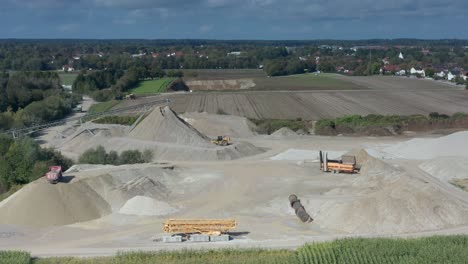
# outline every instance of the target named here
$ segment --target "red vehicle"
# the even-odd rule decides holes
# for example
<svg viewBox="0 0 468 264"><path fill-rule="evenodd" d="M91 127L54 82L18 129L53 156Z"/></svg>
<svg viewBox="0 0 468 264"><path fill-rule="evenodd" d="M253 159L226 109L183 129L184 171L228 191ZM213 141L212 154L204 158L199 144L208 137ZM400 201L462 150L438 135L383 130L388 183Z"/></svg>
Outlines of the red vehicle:
<svg viewBox="0 0 468 264"><path fill-rule="evenodd" d="M58 183L62 177L62 167L60 166L50 166L49 168L49 172L47 172L45 176L47 179L49 183L54 184Z"/></svg>

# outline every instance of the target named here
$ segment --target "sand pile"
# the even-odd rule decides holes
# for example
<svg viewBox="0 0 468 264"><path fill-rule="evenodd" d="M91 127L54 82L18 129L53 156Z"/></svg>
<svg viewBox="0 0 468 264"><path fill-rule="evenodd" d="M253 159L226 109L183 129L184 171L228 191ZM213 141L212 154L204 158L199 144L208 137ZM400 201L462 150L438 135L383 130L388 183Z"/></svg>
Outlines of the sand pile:
<svg viewBox="0 0 468 264"><path fill-rule="evenodd" d="M95 219L103 216L111 212L109 205L98 193L85 182L77 181L73 181L67 184L61 183L54 185L48 183L45 179L42 178L26 186L11 197L0 206L0 223L32 226L39 227L70 224Z"/></svg>
<svg viewBox="0 0 468 264"><path fill-rule="evenodd" d="M298 134L289 128L285 127L279 129L278 130L271 134L271 136L276 137L286 137L297 136Z"/></svg>
<svg viewBox="0 0 468 264"><path fill-rule="evenodd" d="M80 155L90 148L95 148L100 145L104 147L107 151L116 151L120 153L127 150L136 150L143 151L147 149L153 151L153 157L154 161L167 160L194 160L198 161L215 160L232 160L262 153L262 149L256 147L249 143L235 141L234 144L226 147L220 147L210 142L208 138L176 115L169 107L157 108L130 132L128 136L120 134L114 135L112 131L108 131L95 130L95 134L84 132L76 135L60 148L63 154L70 158L77 160ZM208 122L204 125L208 128Z"/></svg>
<svg viewBox="0 0 468 264"><path fill-rule="evenodd" d="M456 156L468 158L468 131L459 132L438 138L426 138L414 139L385 148L384 151L400 158L421 160L447 156Z"/></svg>
<svg viewBox="0 0 468 264"><path fill-rule="evenodd" d="M184 113L181 117L188 123L194 127L200 132L213 138L217 136L225 135L226 136L238 138L244 138L253 136L257 133L254 133L255 125L245 117L234 116L230 115L219 115L204 113Z"/></svg>
<svg viewBox="0 0 468 264"><path fill-rule="evenodd" d="M431 175L437 178L441 181L447 183L454 179L461 179L468 178L468 159L463 157L442 157L435 159L422 163L419 167L426 172Z"/></svg>
<svg viewBox="0 0 468 264"><path fill-rule="evenodd" d="M468 207L464 203L449 196L438 188L411 177L405 172L374 158L368 156L363 165L363 171L354 181L349 192L356 197L342 201L329 201L322 204L315 216L316 223L327 229L339 232L350 233L373 233L385 234L415 232L453 227L468 223ZM363 160L362 152L359 159ZM331 194L335 193L332 189Z"/></svg>
<svg viewBox="0 0 468 264"><path fill-rule="evenodd" d="M146 141L154 141L192 146L211 147L212 145L209 141L209 139L179 117L167 106L165 107L159 107L154 110L130 132L129 137Z"/></svg>
<svg viewBox="0 0 468 264"><path fill-rule="evenodd" d="M71 179L70 182L60 182L54 186L42 178L28 185L0 204L0 223L40 227L71 224L96 219L112 213L118 213L124 204L129 203L124 211L131 212L135 202L142 201L138 198L133 202L132 198L142 196L159 201L157 208L148 209L146 203L141 209L140 215L160 215L168 213L169 207L163 203L168 200L179 179L177 172L154 165L141 165L113 166L105 166L101 169L96 168L73 173L73 175L66 174L66 179Z"/></svg>
<svg viewBox="0 0 468 264"><path fill-rule="evenodd" d="M168 203L156 200L152 198L144 196L136 196L131 199L127 201L124 205L119 211L119 213L128 215L149 216L161 216L171 214L177 212L177 209L171 207Z"/></svg>

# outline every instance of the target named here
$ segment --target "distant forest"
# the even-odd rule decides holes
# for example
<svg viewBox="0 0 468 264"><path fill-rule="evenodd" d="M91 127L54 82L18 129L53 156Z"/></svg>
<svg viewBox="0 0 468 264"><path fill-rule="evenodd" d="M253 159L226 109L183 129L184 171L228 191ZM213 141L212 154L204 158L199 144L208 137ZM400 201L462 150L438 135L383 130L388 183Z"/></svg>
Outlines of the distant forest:
<svg viewBox="0 0 468 264"><path fill-rule="evenodd" d="M322 58L322 71L334 71L334 68L343 66L355 70L358 66L359 61L369 62L369 51L365 47L371 46L375 50L373 60L378 61L386 56L392 58L401 51L408 55L406 63L410 64L427 63L437 64L452 63L468 69L468 57L466 53L468 45L468 40L434 40L400 39L387 40L383 39L367 40L270 40L233 40L229 41L221 40L75 40L71 39L63 40L28 40L6 39L0 41L0 71L36 71L61 70L65 67L75 70L91 69L96 70L110 69L115 70L127 70L132 67L146 66L147 68L170 69L204 69L221 68L225 69L254 68L260 68L276 60L277 65L271 69L281 68L279 72L266 72L270 75L279 75L286 74L287 63L291 63L289 71L295 72L294 66L306 68L310 70L315 70L316 57ZM430 54L421 53L422 48L430 50ZM360 75L368 69L356 72ZM424 62L422 54L426 57ZM362 47L356 51L356 47Z"/></svg>

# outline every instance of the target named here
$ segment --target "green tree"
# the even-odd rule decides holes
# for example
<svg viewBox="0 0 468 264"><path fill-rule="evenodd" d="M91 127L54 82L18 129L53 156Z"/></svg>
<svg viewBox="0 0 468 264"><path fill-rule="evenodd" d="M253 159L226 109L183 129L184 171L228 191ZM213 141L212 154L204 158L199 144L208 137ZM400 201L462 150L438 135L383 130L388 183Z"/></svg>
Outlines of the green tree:
<svg viewBox="0 0 468 264"><path fill-rule="evenodd" d="M83 164L107 164L106 162L107 158L107 154L103 146L99 146L94 149L89 149L82 154L79 159L79 162Z"/></svg>

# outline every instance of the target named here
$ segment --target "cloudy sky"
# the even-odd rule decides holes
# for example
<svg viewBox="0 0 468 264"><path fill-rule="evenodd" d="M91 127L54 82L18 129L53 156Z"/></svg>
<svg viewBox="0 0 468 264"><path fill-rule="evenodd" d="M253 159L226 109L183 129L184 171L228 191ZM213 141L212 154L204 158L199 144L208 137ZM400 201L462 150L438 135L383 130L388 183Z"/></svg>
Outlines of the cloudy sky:
<svg viewBox="0 0 468 264"><path fill-rule="evenodd" d="M155 39L178 38L218 39L341 39L386 38L468 38L468 0L321 0L139 0L1 0L0 13L0 38L136 38Z"/></svg>

